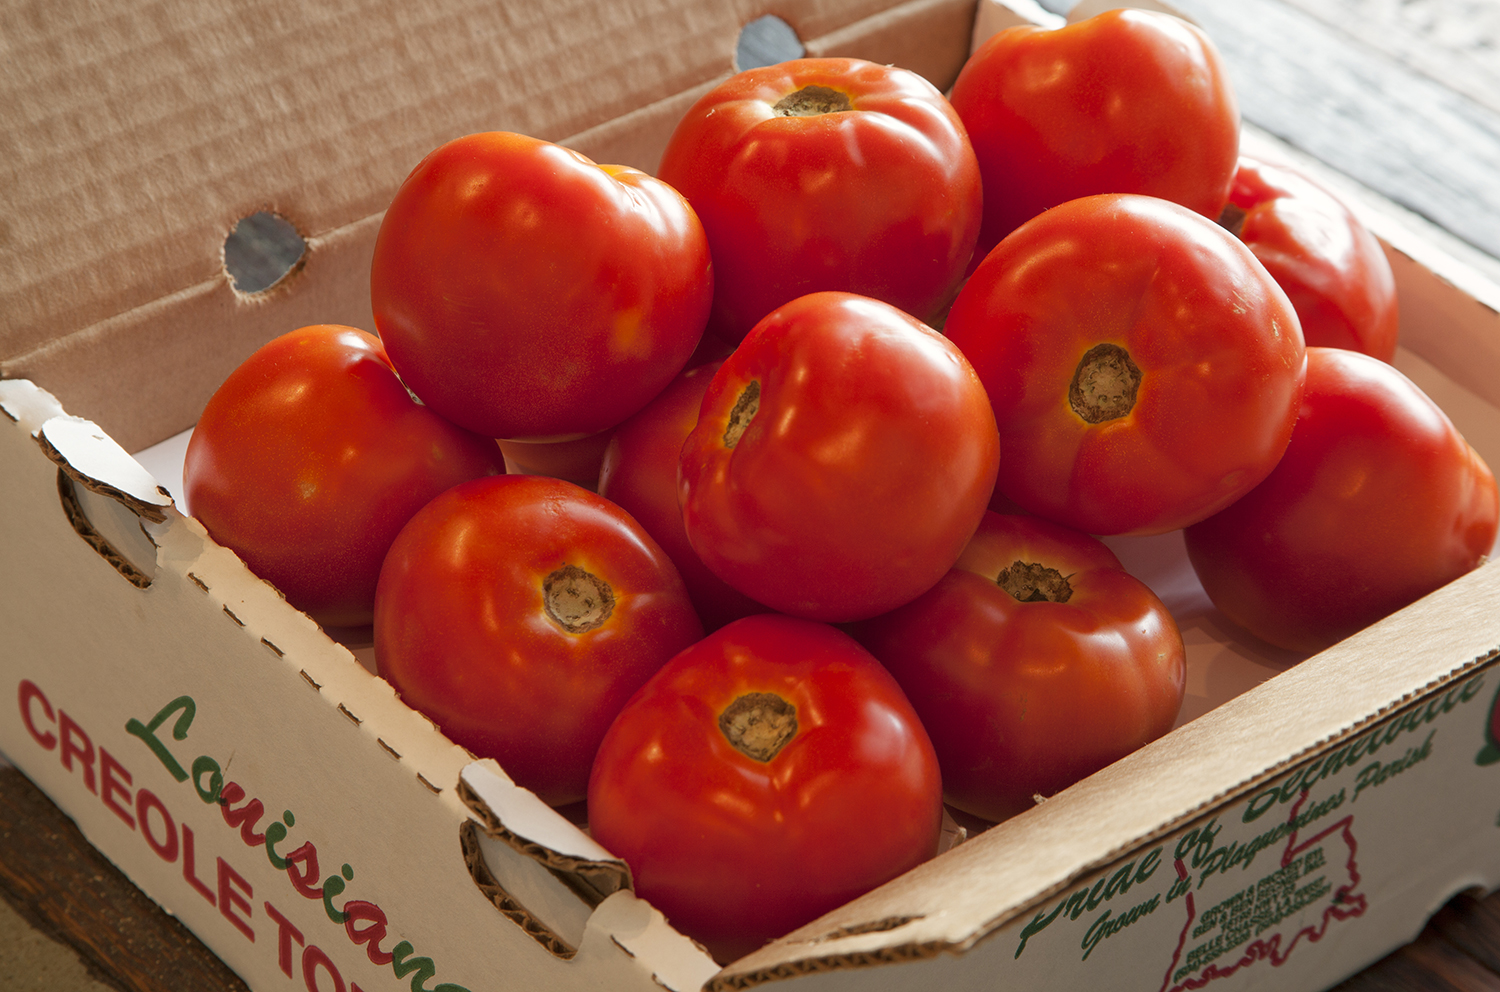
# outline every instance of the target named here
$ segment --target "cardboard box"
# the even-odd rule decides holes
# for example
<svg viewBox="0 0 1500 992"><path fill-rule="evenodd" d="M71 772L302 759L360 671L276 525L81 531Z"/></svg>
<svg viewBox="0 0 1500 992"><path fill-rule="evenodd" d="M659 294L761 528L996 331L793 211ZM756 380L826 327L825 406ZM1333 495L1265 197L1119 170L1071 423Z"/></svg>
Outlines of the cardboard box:
<svg viewBox="0 0 1500 992"><path fill-rule="evenodd" d="M121 12L63 0L6 22L13 67L4 96L15 111L0 266L0 679L11 702L0 722L0 748L81 825L86 837L256 988L465 990L774 988L1324 988L1416 935L1428 915L1454 893L1499 882L1500 571L1488 566L1304 663L1236 636L1204 600L1172 537L1114 544L1174 607L1190 647L1189 703L1174 733L1020 816L959 844L936 860L722 970L628 889L623 866L574 825L447 740L367 670L368 648L338 644L208 538L128 452L170 450L226 373L264 339L307 322L370 324L364 279L381 208L412 163L449 136L499 126L566 141L600 159L651 167L677 113L729 70L737 31L759 8L669 0L540 4L435 0L419 5L180 0ZM1350 187L1346 192L1386 244L1403 294L1401 367L1434 394L1492 464L1500 464L1500 287L1439 248L1420 222ZM914 67L946 87L978 35L1019 17L993 0L804 0L779 6L813 53L853 54ZM269 205L293 222L308 244L297 271L264 294L237 294L220 264L223 239L237 218ZM1288 155L1251 131L1246 143Z"/></svg>

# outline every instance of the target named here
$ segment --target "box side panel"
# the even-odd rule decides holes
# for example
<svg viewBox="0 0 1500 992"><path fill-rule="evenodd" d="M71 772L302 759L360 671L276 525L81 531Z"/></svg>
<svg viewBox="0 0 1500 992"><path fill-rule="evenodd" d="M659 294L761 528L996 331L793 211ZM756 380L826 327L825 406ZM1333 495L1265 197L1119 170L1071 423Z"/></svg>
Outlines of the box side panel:
<svg viewBox="0 0 1500 992"><path fill-rule="evenodd" d="M1495 724L1500 697L1500 668L1493 661L1342 738L1304 761L1162 837L1151 840L1059 890L971 946L898 938L921 930L924 919L892 917L885 933L806 935L804 941L827 955L816 967L726 972L712 987L741 988L763 984L810 989L1106 988L1144 992L1272 987L1293 992L1323 990L1411 939L1450 896L1468 888L1492 889L1500 882L1500 848L1493 843L1500 816L1500 757Z"/></svg>

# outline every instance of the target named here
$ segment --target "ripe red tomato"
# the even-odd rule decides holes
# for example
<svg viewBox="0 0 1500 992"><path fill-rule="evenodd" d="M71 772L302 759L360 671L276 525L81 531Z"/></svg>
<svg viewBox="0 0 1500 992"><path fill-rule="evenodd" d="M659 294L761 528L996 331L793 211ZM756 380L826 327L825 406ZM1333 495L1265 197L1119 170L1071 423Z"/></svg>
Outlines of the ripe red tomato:
<svg viewBox="0 0 1500 992"><path fill-rule="evenodd" d="M1265 481L1232 506L1184 531L1188 557L1211 600L1228 618L1275 646L1309 653L1321 650L1475 568L1494 547L1500 510L1494 475L1435 403L1395 368L1361 353L1341 349L1309 348L1307 385L1295 431L1281 461Z"/></svg>
<svg viewBox="0 0 1500 992"><path fill-rule="evenodd" d="M689 594L707 629L714 630L733 620L769 610L726 583L704 564L687 537L678 496L678 474L681 448L697 422L702 399L720 362L714 362L686 370L648 405L617 428L603 454L597 491L629 512L663 548L682 574Z"/></svg>
<svg viewBox="0 0 1500 992"><path fill-rule="evenodd" d="M930 733L940 762L946 799L955 808L997 822L1032 807L1035 795L1050 796L1171 730L1181 705L1185 683L1185 649L1177 626L1163 603L1097 539L1035 517L989 513L954 568L932 589L904 607L857 625L853 632L899 682Z"/></svg>
<svg viewBox="0 0 1500 992"><path fill-rule="evenodd" d="M1298 314L1307 345L1349 348L1389 362L1394 356L1400 327L1394 275L1379 242L1342 202L1330 192L1292 168L1242 156L1221 222L1245 243L1287 293Z"/></svg>
<svg viewBox="0 0 1500 992"><path fill-rule="evenodd" d="M447 491L416 515L392 545L377 590L374 641L377 669L411 706L430 717L449 738L478 755L497 759L514 781L554 806L582 800L596 747L621 705L669 658L702 636L702 628L675 568L640 526L614 504L573 484L549 477L513 475L473 481Z"/></svg>
<svg viewBox="0 0 1500 992"><path fill-rule="evenodd" d="M632 168L595 164L575 151L522 135L494 131L462 137L433 150L407 177L383 217L370 276L376 329L407 385L432 408L478 433L518 440L565 440L604 431L639 409L682 369L702 336L712 295L712 268L703 228L684 199L664 183Z"/></svg>
<svg viewBox="0 0 1500 992"><path fill-rule="evenodd" d="M893 306L853 294L826 292L801 297L769 314L722 364L707 388L697 424L682 447L679 490L684 522L692 546L712 571L752 599L785 613L835 623L885 612L932 586L951 565L975 530L991 495L1001 449L983 386L954 344Z"/></svg>
<svg viewBox="0 0 1500 992"><path fill-rule="evenodd" d="M703 96L677 124L656 174L685 195L703 221L711 246L717 275L710 331L737 343L761 317L797 296L824 290L848 291L884 300L926 321L937 320L959 286L977 237L982 198L978 167L961 124L940 92L921 76L903 69L851 59L800 59L738 73Z"/></svg>
<svg viewBox="0 0 1500 992"><path fill-rule="evenodd" d="M1209 38L1193 25L1165 13L1117 8L1054 30L1022 25L998 32L977 49L960 72L951 93L952 104L967 129L983 176L984 220L975 255L976 262L1014 228L1044 210L1072 199L1099 193L1139 193L1170 199L1213 220L1224 206L1236 165L1239 137L1239 108L1223 60Z"/></svg>
<svg viewBox="0 0 1500 992"><path fill-rule="evenodd" d="M1185 526L1226 506L1264 478L1278 460L1292 431L1305 373L1304 347L1295 312L1283 292L1244 245L1214 222L1164 199L1126 194L1107 194L1074 200L1051 209L1014 231L978 267L950 311L944 331L971 361L990 394L1004 453L997 485L1004 495L1028 511L1090 534L1159 533Z"/></svg>
<svg viewBox="0 0 1500 992"><path fill-rule="evenodd" d="M462 430L413 400L392 368L379 339L361 330L336 325L313 325L289 332L264 345L232 373L210 399L190 438L183 469L186 504L217 542L235 551L252 571L278 588L289 602L327 626L358 626L371 621L377 580L386 551L408 519L432 498L457 483L506 470L495 441Z"/></svg>
<svg viewBox="0 0 1500 992"><path fill-rule="evenodd" d="M765 613L733 622L677 656L642 688L622 710L600 747L589 784L590 829L594 837L629 865L637 892L662 911L677 929L705 944L720 962L731 961L908 870L936 854L942 819L940 771L929 738L899 687L878 662L846 634L823 624Z"/></svg>

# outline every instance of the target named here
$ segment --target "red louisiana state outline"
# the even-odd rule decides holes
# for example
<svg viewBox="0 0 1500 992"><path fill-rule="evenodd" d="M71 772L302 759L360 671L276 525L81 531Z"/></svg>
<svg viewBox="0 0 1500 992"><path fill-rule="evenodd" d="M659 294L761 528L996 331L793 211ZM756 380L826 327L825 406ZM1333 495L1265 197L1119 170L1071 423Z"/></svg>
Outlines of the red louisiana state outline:
<svg viewBox="0 0 1500 992"><path fill-rule="evenodd" d="M1343 844L1343 867L1347 877L1336 884L1331 882L1309 902L1328 899L1317 922L1294 930L1277 930L1214 954L1212 943L1200 946L1213 956L1199 967L1190 962L1187 967L1181 966L1185 951L1190 958L1198 949L1188 950L1187 946L1199 917L1192 891L1185 894L1186 920L1161 985L1162 992L1180 992L1201 988L1263 960L1279 968L1304 938L1311 943L1320 940L1332 922L1362 915L1368 906L1364 895L1355 891L1360 880L1356 862L1357 844L1352 829L1352 812L1302 841L1294 826L1289 834L1280 861L1282 869L1206 911L1212 914L1246 894L1253 902L1257 897L1257 889L1284 873L1295 879L1312 858L1322 867L1334 867L1335 855L1326 848ZM1304 789L1290 811L1289 822L1295 824L1298 812L1310 794ZM1189 874L1180 858L1174 862L1179 879ZM1237 957L1228 962L1220 960L1238 947ZM1321 878L1300 891L1311 890L1321 882ZM1300 915L1289 911L1285 916Z"/></svg>

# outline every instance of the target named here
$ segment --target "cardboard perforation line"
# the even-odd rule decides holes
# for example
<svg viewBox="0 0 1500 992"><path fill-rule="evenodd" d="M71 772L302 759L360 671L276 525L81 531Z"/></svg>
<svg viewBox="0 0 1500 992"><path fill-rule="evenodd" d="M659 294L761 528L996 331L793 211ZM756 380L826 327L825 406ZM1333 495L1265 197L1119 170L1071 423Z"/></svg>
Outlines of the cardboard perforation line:
<svg viewBox="0 0 1500 992"><path fill-rule="evenodd" d="M568 943L520 904L503 888L490 869L481 852L478 838L479 824L469 819L460 826L460 841L465 864L475 885L496 908L499 912L554 956L566 960L574 957L578 950Z"/></svg>
<svg viewBox="0 0 1500 992"><path fill-rule="evenodd" d="M416 776L419 782L435 795L442 793L442 788L434 784L426 778L420 771Z"/></svg>
<svg viewBox="0 0 1500 992"><path fill-rule="evenodd" d="M222 612L232 620L236 624L242 628L246 626L245 622L232 611L228 605L224 605L222 608Z"/></svg>
<svg viewBox="0 0 1500 992"><path fill-rule="evenodd" d="M362 724L363 720L349 710L345 704L339 702L337 709L344 717L357 727Z"/></svg>
<svg viewBox="0 0 1500 992"><path fill-rule="evenodd" d="M302 679L312 688L316 691L320 691L322 686L304 669L300 669L299 673Z"/></svg>
<svg viewBox="0 0 1500 992"><path fill-rule="evenodd" d="M283 658L286 654L281 648L264 636L260 640L261 644L266 647L279 658Z"/></svg>
<svg viewBox="0 0 1500 992"><path fill-rule="evenodd" d="M210 588L204 580L193 572L188 571L185 576L205 594L209 593Z"/></svg>
<svg viewBox="0 0 1500 992"><path fill-rule="evenodd" d="M391 756L395 760L399 761L402 757L401 753L393 747L382 738L377 737L377 744Z"/></svg>

